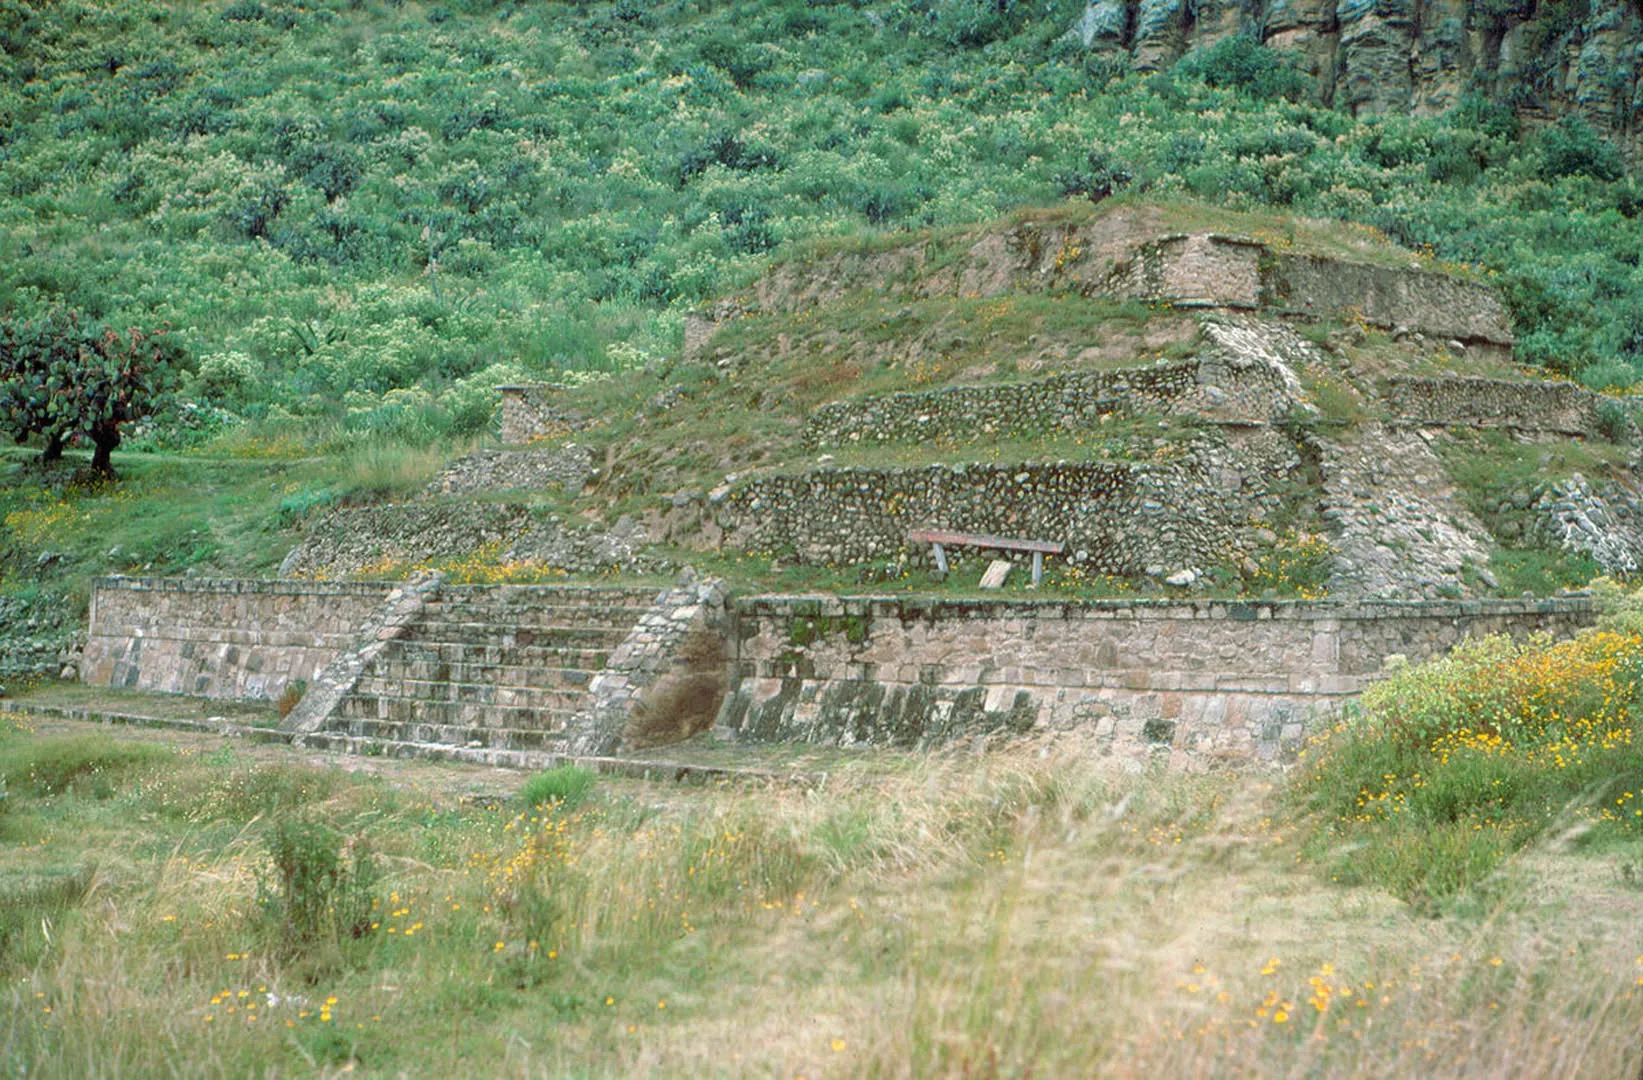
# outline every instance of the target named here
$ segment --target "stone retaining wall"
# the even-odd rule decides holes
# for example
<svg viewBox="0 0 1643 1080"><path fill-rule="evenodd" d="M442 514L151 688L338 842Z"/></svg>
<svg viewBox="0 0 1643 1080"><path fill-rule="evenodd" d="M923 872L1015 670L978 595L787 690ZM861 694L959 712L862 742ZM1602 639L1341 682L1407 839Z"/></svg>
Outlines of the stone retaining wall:
<svg viewBox="0 0 1643 1080"><path fill-rule="evenodd" d="M733 612L736 686L719 717L720 736L750 740L921 747L979 735L1046 732L1088 725L1114 755L1168 758L1172 764L1202 767L1223 760L1273 759L1295 749L1311 721L1334 713L1375 678L1392 653L1417 661L1439 653L1469 635L1503 632L1519 637L1542 630L1564 637L1595 618L1590 600L1368 603L971 601L873 597L859 598L762 596L738 599Z"/></svg>
<svg viewBox="0 0 1643 1080"><path fill-rule="evenodd" d="M518 450L484 449L474 451L450 463L425 489L426 496L457 495L510 490L541 490L556 487L578 494L597 474L591 449L573 442L554 450Z"/></svg>
<svg viewBox="0 0 1643 1080"><path fill-rule="evenodd" d="M1466 343L1510 348L1514 343L1511 321L1496 291L1487 285L1446 274L1414 268L1398 268L1284 252L1269 252L1263 263L1261 286L1262 305L1323 318L1354 313L1370 324L1390 329L1402 327L1440 339L1454 339Z"/></svg>
<svg viewBox="0 0 1643 1080"><path fill-rule="evenodd" d="M340 652L350 648L359 629L380 606L392 587L386 584L187 579L107 578L94 585L86 646L81 663L83 681L89 684L223 698L276 699L292 680L312 681Z"/></svg>
<svg viewBox="0 0 1643 1080"><path fill-rule="evenodd" d="M558 405L564 386L552 382L498 386L501 396L501 439L506 444L519 445L558 438L587 426L584 418Z"/></svg>
<svg viewBox="0 0 1643 1080"><path fill-rule="evenodd" d="M671 564L642 550L647 540L642 529L626 518L608 531L568 527L557 517L518 503L430 501L333 509L318 519L281 564L281 577L338 578L351 575L391 576L405 569L466 558L485 548L504 561L537 563L567 572L606 573L616 570L647 572L670 570Z"/></svg>
<svg viewBox="0 0 1643 1080"><path fill-rule="evenodd" d="M1586 436L1600 433L1600 409L1606 399L1577 385L1545 380L1517 381L1470 377L1424 377L1396 376L1386 379L1383 391L1392 420L1408 424L1512 429Z"/></svg>
<svg viewBox="0 0 1643 1080"><path fill-rule="evenodd" d="M1221 564L1243 546L1242 535L1252 517L1277 510L1271 482L1302 467L1296 448L1273 429L1259 429L1226 444L1207 439L1187 444L1160 444L1158 464L1100 460L889 468L821 468L803 474L769 476L750 480L723 494L712 510L725 547L743 551L784 552L805 563L846 564L926 554L908 549L908 530L931 528L1064 543L1068 560L1101 573L1160 575Z"/></svg>

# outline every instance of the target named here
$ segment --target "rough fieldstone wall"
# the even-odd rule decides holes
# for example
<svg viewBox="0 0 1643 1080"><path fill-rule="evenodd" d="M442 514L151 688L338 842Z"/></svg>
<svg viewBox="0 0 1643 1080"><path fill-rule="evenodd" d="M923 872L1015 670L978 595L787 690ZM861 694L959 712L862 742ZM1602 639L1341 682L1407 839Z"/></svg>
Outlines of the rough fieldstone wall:
<svg viewBox="0 0 1643 1080"><path fill-rule="evenodd" d="M509 544L529 530L534 520L524 505L496 503L428 503L337 508L327 513L310 528L302 543L287 556L280 569L281 576L312 576L341 577L387 561L414 564L469 555L488 545Z"/></svg>
<svg viewBox="0 0 1643 1080"><path fill-rule="evenodd" d="M808 420L806 436L812 446L824 447L863 442L913 441L938 437L967 438L980 433L1000 438L1049 432L1099 429L1102 417L1152 414L1201 416L1224 422L1261 423L1282 415L1291 400L1285 382L1271 369L1207 370L1204 364L1196 361L1119 371L1071 373L1029 382L955 387L923 392L905 392L820 406Z"/></svg>
<svg viewBox="0 0 1643 1080"><path fill-rule="evenodd" d="M1357 313L1368 323L1387 328L1403 327L1435 337L1500 346L1513 345L1510 319L1496 292L1489 286L1440 273L1412 268L1395 268L1288 253L1271 253L1264 262L1261 285L1262 305L1318 316Z"/></svg>
<svg viewBox="0 0 1643 1080"><path fill-rule="evenodd" d="M1332 714L1365 687L1394 652L1418 661L1447 649L1468 634L1502 632L1520 636L1542 630L1564 637L1594 619L1588 600L1352 604L1231 602L1037 602L759 596L734 603L736 686L720 715L719 734L750 741L793 741L920 748L980 735L1042 733L1089 725L1112 754L1135 757L1165 756L1175 765L1202 767L1224 760L1272 759L1296 749L1311 720Z"/></svg>
<svg viewBox="0 0 1643 1080"><path fill-rule="evenodd" d="M860 562L893 556L906 549L909 529L934 528L1064 542L1110 572L1129 572L1151 545L1142 542L1137 528L1144 517L1163 520L1182 516L1163 495L1149 497L1163 484L1152 469L1121 463L1033 463L1012 467L983 465L939 466L898 469L822 469L801 475L758 478L728 494L717 514L729 548L773 553L790 547L800 561L823 564ZM1211 537L1186 515L1190 541L1210 542Z"/></svg>
<svg viewBox="0 0 1643 1080"><path fill-rule="evenodd" d="M582 418L561 408L557 403L564 387L550 383L501 386L501 440L507 444L520 445L564 436L586 425Z"/></svg>
<svg viewBox="0 0 1643 1080"><path fill-rule="evenodd" d="M1605 398L1574 384L1550 381L1514 381L1472 377L1420 377L1394 376L1385 380L1383 392L1390 413L1396 422L1419 425L1503 428L1587 436L1599 431L1599 410Z"/></svg>
<svg viewBox="0 0 1643 1080"><path fill-rule="evenodd" d="M758 552L790 552L805 563L848 564L908 555L921 562L928 551L908 549L907 534L910 529L933 528L1064 543L1068 560L1102 573L1159 575L1225 563L1252 517L1278 509L1269 483L1301 467L1296 448L1270 429L1260 429L1230 446L1211 442L1159 447L1168 460L1158 464L1103 461L1026 463L1012 466L979 464L898 468L822 468L802 474L756 478L720 495L712 510L726 548Z"/></svg>
<svg viewBox="0 0 1643 1080"><path fill-rule="evenodd" d="M340 653L352 646L355 634L386 597L392 586L374 583L273 582L244 580L107 578L94 583L87 643L80 668L86 684L225 698L276 699L292 679L310 682Z"/></svg>
<svg viewBox="0 0 1643 1080"><path fill-rule="evenodd" d="M474 451L452 462L427 487L425 495L458 495L484 492L518 490L539 490L558 487L572 493L579 493L596 474L592 452L588 447L571 443L555 450L515 450L485 449Z"/></svg>
<svg viewBox="0 0 1643 1080"><path fill-rule="evenodd" d="M340 578L389 563L415 566L465 557L491 546L504 561L530 561L569 572L662 571L671 569L670 563L642 551L647 539L642 529L626 518L607 531L566 527L556 516L540 517L524 504L473 502L418 502L405 504L336 508L320 518L281 564L281 576Z"/></svg>

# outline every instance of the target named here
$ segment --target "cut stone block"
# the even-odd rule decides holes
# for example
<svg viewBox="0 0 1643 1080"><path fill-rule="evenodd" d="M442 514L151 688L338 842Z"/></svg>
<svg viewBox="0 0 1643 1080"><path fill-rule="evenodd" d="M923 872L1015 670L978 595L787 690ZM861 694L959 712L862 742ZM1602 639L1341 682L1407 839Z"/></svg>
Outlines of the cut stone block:
<svg viewBox="0 0 1643 1080"><path fill-rule="evenodd" d="M997 589L1002 588L1011 569L1013 564L1007 560L994 560L989 565L980 582L980 587L986 589Z"/></svg>

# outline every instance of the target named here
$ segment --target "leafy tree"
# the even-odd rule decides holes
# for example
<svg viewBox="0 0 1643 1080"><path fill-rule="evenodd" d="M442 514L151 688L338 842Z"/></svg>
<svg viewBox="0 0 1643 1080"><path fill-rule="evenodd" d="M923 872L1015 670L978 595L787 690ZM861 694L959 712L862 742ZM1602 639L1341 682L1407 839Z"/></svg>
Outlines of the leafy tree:
<svg viewBox="0 0 1643 1080"><path fill-rule="evenodd" d="M92 469L112 477L111 453L121 442L120 426L156 412L164 403L173 383L179 351L163 330L147 331L133 327L122 333L68 311L56 310L34 318L0 321L0 425L20 443L37 434L46 441L42 461L60 459L65 443L79 435L94 444Z"/></svg>

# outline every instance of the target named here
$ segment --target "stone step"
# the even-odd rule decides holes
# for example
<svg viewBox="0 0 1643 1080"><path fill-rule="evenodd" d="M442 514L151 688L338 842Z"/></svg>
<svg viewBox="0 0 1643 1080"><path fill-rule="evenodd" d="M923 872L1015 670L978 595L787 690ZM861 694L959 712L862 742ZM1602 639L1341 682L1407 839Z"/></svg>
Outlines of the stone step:
<svg viewBox="0 0 1643 1080"><path fill-rule="evenodd" d="M611 606L620 605L648 607L662 590L663 586L486 586L443 585L435 598L438 603L453 606L465 604L501 604L537 607L563 607L601 605Z"/></svg>
<svg viewBox="0 0 1643 1080"><path fill-rule="evenodd" d="M510 684L497 680L467 682L435 679L389 678L365 674L356 683L354 694L363 697L407 698L424 701L443 701L554 709L576 709L589 697L586 687L536 687Z"/></svg>
<svg viewBox="0 0 1643 1080"><path fill-rule="evenodd" d="M540 708L528 706L512 706L471 702L433 701L418 698L352 695L339 706L337 714L348 719L368 719L467 727L511 728L525 730L555 730L566 725L577 712L572 708Z"/></svg>
<svg viewBox="0 0 1643 1080"><path fill-rule="evenodd" d="M582 626L574 627L518 627L505 623L465 622L423 622L415 623L400 640L406 642L417 641L456 644L553 647L614 648L627 638L632 626L615 628Z"/></svg>
<svg viewBox="0 0 1643 1080"><path fill-rule="evenodd" d="M434 599L427 602L423 611L441 617L469 618L479 621L500 617L519 622L536 623L559 621L577 623L591 620L632 622L651 609L653 597L647 596L637 600L615 599L591 602L559 603L514 602L489 598L476 598L469 600Z"/></svg>
<svg viewBox="0 0 1643 1080"><path fill-rule="evenodd" d="M550 750L535 750L488 747L471 748L464 745L414 742L356 737L340 732L320 731L304 736L303 745L319 750L361 756L428 759L467 762L505 768L523 769L546 768L562 756Z"/></svg>
<svg viewBox="0 0 1643 1080"><path fill-rule="evenodd" d="M537 629L574 629L579 628L630 629L647 613L649 609L598 609L541 611L526 609L460 607L453 609L443 609L430 604L418 616L419 625L443 625L449 623L475 623Z"/></svg>
<svg viewBox="0 0 1643 1080"><path fill-rule="evenodd" d="M539 646L410 641L400 639L384 659L390 661L418 661L439 664L475 664L499 666L574 669L589 671L602 670L608 661L611 650L598 648Z"/></svg>
<svg viewBox="0 0 1643 1080"><path fill-rule="evenodd" d="M367 665L361 674L361 680L373 679L468 683L540 690L585 690L597 672L583 668L480 663L444 662L433 659L413 659L391 655L381 657Z"/></svg>
<svg viewBox="0 0 1643 1080"><path fill-rule="evenodd" d="M344 735L354 739L410 743L429 743L455 747L527 750L554 750L562 748L566 738L562 730L518 729L452 725L359 718L348 718L334 721L323 730L325 735Z"/></svg>

